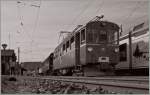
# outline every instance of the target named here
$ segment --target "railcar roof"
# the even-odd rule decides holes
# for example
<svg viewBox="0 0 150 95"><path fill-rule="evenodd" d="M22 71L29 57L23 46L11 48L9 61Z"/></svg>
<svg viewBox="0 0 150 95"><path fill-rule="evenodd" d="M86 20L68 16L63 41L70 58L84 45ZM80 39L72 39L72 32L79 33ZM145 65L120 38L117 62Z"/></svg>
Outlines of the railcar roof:
<svg viewBox="0 0 150 95"><path fill-rule="evenodd" d="M103 23L108 25L112 25L113 27L114 28L119 29L120 28L116 23L108 21L104 20L106 21L91 21L86 24L86 26L90 24L97 23Z"/></svg>

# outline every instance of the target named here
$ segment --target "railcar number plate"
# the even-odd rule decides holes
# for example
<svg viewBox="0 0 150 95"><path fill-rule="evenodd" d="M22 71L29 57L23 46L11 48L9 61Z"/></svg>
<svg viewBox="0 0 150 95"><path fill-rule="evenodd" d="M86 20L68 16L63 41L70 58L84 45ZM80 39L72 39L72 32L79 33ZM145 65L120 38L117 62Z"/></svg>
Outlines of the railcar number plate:
<svg viewBox="0 0 150 95"><path fill-rule="evenodd" d="M98 62L109 62L109 57L99 57L98 60Z"/></svg>

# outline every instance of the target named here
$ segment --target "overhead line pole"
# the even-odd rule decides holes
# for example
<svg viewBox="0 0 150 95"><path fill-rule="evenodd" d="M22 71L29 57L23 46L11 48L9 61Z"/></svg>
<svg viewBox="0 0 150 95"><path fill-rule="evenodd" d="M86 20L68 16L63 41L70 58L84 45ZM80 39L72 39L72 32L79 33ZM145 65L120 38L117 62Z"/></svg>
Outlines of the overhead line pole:
<svg viewBox="0 0 150 95"><path fill-rule="evenodd" d="M10 39L10 30L9 32L9 50L11 45L10 44L11 44Z"/></svg>
<svg viewBox="0 0 150 95"><path fill-rule="evenodd" d="M38 8L35 20L35 24L33 28L33 31L31 37L33 37L32 41L31 42L31 54L32 56L32 52L33 46L32 46L34 42L34 39L33 34L36 30L36 28L38 23L39 15L41 6L41 2L43 1L40 0L40 4L38 5L30 5L34 7L38 7ZM31 56L31 58L32 58L32 57Z"/></svg>
<svg viewBox="0 0 150 95"><path fill-rule="evenodd" d="M132 63L133 65L132 58L132 31L130 31L129 34L129 71L131 75L132 73Z"/></svg>

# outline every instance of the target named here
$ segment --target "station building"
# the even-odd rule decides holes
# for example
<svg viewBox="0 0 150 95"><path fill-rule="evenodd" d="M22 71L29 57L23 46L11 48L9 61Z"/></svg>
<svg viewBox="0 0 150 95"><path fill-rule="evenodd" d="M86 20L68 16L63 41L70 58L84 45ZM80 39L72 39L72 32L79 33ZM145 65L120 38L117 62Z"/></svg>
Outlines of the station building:
<svg viewBox="0 0 150 95"><path fill-rule="evenodd" d="M1 69L2 67L1 71L2 75L7 75L16 73L15 72L15 70L17 66L16 58L17 60L16 55L13 49L4 49L2 50L1 51Z"/></svg>

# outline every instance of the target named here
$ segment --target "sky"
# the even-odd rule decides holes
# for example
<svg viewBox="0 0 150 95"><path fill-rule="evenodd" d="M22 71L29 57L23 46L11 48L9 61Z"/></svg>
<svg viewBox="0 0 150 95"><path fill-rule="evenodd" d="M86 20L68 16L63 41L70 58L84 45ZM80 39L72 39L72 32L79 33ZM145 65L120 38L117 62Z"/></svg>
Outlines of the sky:
<svg viewBox="0 0 150 95"><path fill-rule="evenodd" d="M123 26L123 30L125 31L137 23L142 21L146 19L147 21L148 19L148 0L1 0L1 44L5 43L9 46L6 48L14 49L17 56L18 56L18 51L17 50L19 46L20 50L20 61L22 62L33 61L43 61L47 58L50 53L54 51L55 47L60 43L59 36L60 31L72 31L78 25L83 25L90 20L96 16L104 15L104 19L103 20L111 21Z"/></svg>

